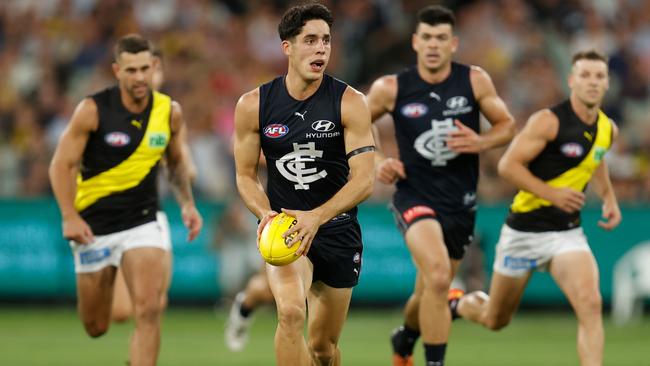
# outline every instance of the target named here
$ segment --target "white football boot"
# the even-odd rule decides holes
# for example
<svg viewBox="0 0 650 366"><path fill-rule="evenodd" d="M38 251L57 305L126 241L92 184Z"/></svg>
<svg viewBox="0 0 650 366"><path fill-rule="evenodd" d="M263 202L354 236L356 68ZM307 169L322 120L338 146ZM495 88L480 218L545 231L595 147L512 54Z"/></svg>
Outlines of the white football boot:
<svg viewBox="0 0 650 366"><path fill-rule="evenodd" d="M242 302L244 301L245 295L242 291L236 295L236 296L231 307L225 330L225 342L229 349L234 352L242 351L248 342L249 333L249 329L252 323L252 316L247 317L243 317L240 311Z"/></svg>

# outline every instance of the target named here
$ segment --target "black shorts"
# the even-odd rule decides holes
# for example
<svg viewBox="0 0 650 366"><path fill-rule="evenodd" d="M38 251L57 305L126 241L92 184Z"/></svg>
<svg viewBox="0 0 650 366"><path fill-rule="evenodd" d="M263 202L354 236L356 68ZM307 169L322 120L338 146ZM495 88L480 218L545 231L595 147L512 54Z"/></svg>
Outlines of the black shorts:
<svg viewBox="0 0 650 366"><path fill-rule="evenodd" d="M423 219L433 219L438 221L442 228L444 241L449 253L450 258L459 260L463 258L467 247L473 241L476 216L475 210L469 210L451 214L436 211L433 204L417 196L398 191L394 194L393 201L389 204L389 208L393 213L396 223L403 235L405 235L409 227L415 223Z"/></svg>
<svg viewBox="0 0 650 366"><path fill-rule="evenodd" d="M331 287L338 288L349 288L357 285L361 269L362 255L363 248L360 227L357 220L354 219L347 223L335 227L325 228L318 231L307 254L313 265L313 282L320 281Z"/></svg>

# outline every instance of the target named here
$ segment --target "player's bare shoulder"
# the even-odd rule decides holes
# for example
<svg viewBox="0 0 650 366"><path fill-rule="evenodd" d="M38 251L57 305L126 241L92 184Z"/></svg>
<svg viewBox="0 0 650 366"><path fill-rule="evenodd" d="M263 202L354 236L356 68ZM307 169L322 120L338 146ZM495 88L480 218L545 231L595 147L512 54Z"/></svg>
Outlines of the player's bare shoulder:
<svg viewBox="0 0 650 366"><path fill-rule="evenodd" d="M177 101L173 100L171 102L171 108L172 116L177 117L182 117L182 109L181 105Z"/></svg>
<svg viewBox="0 0 650 366"><path fill-rule="evenodd" d="M260 98L260 88L256 88L243 94L239 99L236 105L235 112L235 124L239 126L245 126L257 130L259 122Z"/></svg>
<svg viewBox="0 0 650 366"><path fill-rule="evenodd" d="M481 67L477 65L469 65L470 69L470 77L473 78L486 78L490 79L490 77L487 71Z"/></svg>
<svg viewBox="0 0 650 366"><path fill-rule="evenodd" d="M181 106L177 101L173 100L171 102L171 124L172 132L177 132L183 124L184 123L182 107Z"/></svg>
<svg viewBox="0 0 650 366"><path fill-rule="evenodd" d="M368 93L368 102L374 118L378 114L393 111L398 92L398 86L397 75L393 74L381 76L374 81Z"/></svg>
<svg viewBox="0 0 650 366"><path fill-rule="evenodd" d="M548 141L554 140L556 138L559 128L559 120L556 114L548 108L533 113L528 120L524 129L528 133L543 138Z"/></svg>
<svg viewBox="0 0 650 366"><path fill-rule="evenodd" d="M341 105L341 116L343 127L347 126L351 123L358 123L366 121L370 123L370 115L367 100L364 94L350 86L347 86L343 94Z"/></svg>
<svg viewBox="0 0 650 366"><path fill-rule="evenodd" d="M91 134L89 133L96 131L99 126L99 111L97 107L97 104L94 99L90 97L86 97L79 103L72 114L70 121L66 130L69 133L73 133L77 135Z"/></svg>
<svg viewBox="0 0 650 366"><path fill-rule="evenodd" d="M98 107L94 99L90 97L86 97L78 104L71 118L69 126L70 129L74 129L78 131L89 132L96 131L99 124L99 116Z"/></svg>
<svg viewBox="0 0 650 366"><path fill-rule="evenodd" d="M486 95L496 92L493 82L488 72L479 66L474 65L470 65L470 80L475 96L477 100Z"/></svg>
<svg viewBox="0 0 650 366"><path fill-rule="evenodd" d="M352 87L348 85L345 90L343 96L342 103L359 103L361 102L365 104L366 98L364 94Z"/></svg>
<svg viewBox="0 0 650 366"><path fill-rule="evenodd" d="M380 77L374 81L371 87L371 92L374 88L378 92L389 96L391 95L396 96L398 87L397 76L396 74L385 75Z"/></svg>

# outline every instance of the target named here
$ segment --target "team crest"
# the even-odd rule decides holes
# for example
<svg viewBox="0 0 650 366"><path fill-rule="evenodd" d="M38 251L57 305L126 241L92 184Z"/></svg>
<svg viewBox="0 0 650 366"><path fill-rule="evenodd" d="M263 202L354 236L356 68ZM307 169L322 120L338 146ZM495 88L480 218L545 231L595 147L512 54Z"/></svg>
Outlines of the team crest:
<svg viewBox="0 0 650 366"><path fill-rule="evenodd" d="M457 129L450 117L441 121L435 120L431 120L432 128L424 132L417 137L414 142L414 149L424 158L431 161L431 166L446 166L448 161L455 158L458 154L447 147L446 142L448 137L451 132Z"/></svg>
<svg viewBox="0 0 650 366"><path fill-rule="evenodd" d="M289 131L289 130L288 126L281 124L270 124L264 128L264 135L270 138L279 138L286 135Z"/></svg>
<svg viewBox="0 0 650 366"><path fill-rule="evenodd" d="M327 176L327 171L323 170L319 171L314 167L308 167L307 163L312 163L323 157L323 150L316 150L314 141L306 144L293 143L293 151L286 154L276 161L276 167L282 176L289 181L294 183L294 190L309 190L311 184Z"/></svg>
<svg viewBox="0 0 650 366"><path fill-rule="evenodd" d="M401 108L401 112L405 117L412 118L416 118L420 117L424 115L428 112L428 108L426 105L419 103L409 103Z"/></svg>

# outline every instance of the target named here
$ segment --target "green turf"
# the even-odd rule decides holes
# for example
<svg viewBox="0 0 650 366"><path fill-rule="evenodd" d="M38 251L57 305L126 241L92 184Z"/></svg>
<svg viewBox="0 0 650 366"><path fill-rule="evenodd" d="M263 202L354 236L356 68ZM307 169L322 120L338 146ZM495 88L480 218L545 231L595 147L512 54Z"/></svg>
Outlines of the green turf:
<svg viewBox="0 0 650 366"><path fill-rule="evenodd" d="M91 339L86 337L73 309L67 308L0 308L0 365L52 366L57 365L124 365L131 324L114 325L107 335L98 339ZM498 333L493 333L464 321L454 322L447 360L447 365L514 365L521 366L578 365L575 349L575 319L569 314L524 313L517 316L510 326ZM222 311L215 315L211 309L172 309L167 313L164 324L162 349L158 365L222 365L233 366L274 364L273 339L275 324L275 313L269 309L258 312L250 343L245 352L232 354L225 348L222 335L226 312ZM390 365L390 352L387 340L390 329L401 321L399 310L389 311L352 310L341 339L344 365L359 366ZM618 329L606 321L606 365L629 366L650 365L648 349L650 342L650 318L642 323ZM422 350L419 344L416 353L416 365L422 365Z"/></svg>

